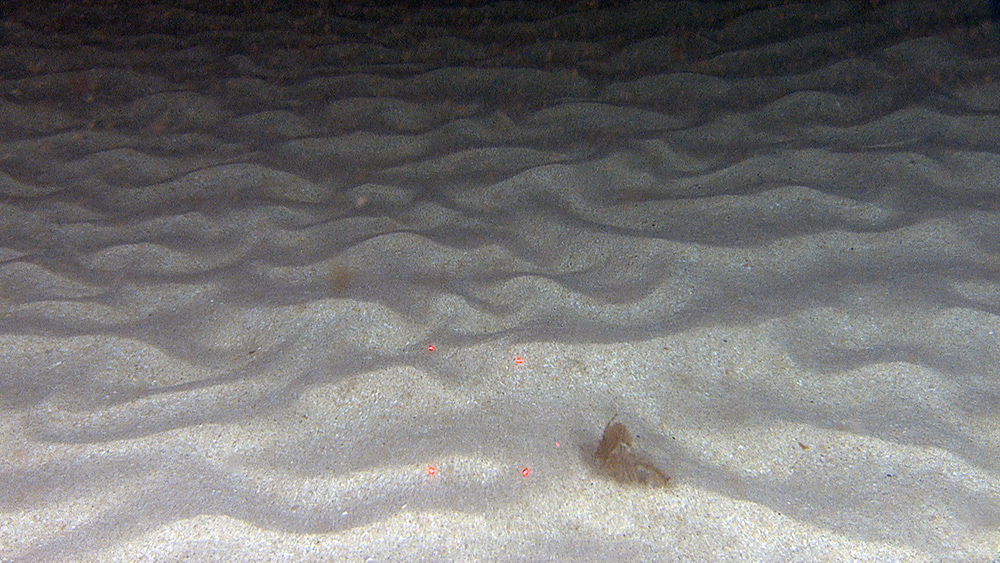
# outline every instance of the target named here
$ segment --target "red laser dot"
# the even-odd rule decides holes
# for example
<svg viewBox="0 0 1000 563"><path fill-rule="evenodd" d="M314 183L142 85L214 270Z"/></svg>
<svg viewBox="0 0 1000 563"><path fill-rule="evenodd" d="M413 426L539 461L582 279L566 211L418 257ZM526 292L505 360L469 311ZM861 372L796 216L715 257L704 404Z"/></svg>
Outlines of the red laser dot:
<svg viewBox="0 0 1000 563"><path fill-rule="evenodd" d="M522 476L526 477L531 474L530 468L526 467L524 468L523 468L521 472Z"/></svg>
<svg viewBox="0 0 1000 563"><path fill-rule="evenodd" d="M519 365L523 364L524 361L522 357L517 357L515 360L515 362Z"/></svg>
<svg viewBox="0 0 1000 563"><path fill-rule="evenodd" d="M436 467L434 466L428 466L426 471L428 475L435 475L437 471Z"/></svg>
<svg viewBox="0 0 1000 563"><path fill-rule="evenodd" d="M436 348L434 345L429 345L428 347L428 351L433 352L437 349Z"/></svg>
<svg viewBox="0 0 1000 563"><path fill-rule="evenodd" d="M555 447L558 448L562 447L561 446L560 442L556 441L555 443Z"/></svg>

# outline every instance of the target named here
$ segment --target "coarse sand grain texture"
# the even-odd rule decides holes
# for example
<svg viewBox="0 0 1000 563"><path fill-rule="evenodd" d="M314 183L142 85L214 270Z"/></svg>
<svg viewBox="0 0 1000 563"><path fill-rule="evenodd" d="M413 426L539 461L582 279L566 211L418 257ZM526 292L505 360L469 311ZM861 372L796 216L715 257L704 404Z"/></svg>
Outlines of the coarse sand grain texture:
<svg viewBox="0 0 1000 563"><path fill-rule="evenodd" d="M987 0L448 2L12 1L0 11L0 563L413 561L996 562L1000 554L1000 24Z"/></svg>

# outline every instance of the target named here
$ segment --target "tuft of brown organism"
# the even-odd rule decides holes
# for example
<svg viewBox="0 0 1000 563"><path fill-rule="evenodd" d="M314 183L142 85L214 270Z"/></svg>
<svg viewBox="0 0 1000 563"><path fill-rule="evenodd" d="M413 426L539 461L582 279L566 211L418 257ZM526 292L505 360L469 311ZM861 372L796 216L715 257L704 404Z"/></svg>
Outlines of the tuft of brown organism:
<svg viewBox="0 0 1000 563"><path fill-rule="evenodd" d="M654 463L636 450L633 437L624 424L612 418L607 425L595 452L594 456L602 473L621 483L644 485L654 487L663 487L669 485L670 477L656 467Z"/></svg>

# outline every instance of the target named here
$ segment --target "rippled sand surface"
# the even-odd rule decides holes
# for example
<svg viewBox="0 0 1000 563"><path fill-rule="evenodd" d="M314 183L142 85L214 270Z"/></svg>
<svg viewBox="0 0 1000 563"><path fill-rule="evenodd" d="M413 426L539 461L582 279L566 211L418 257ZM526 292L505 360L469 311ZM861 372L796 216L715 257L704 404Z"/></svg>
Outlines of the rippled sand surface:
<svg viewBox="0 0 1000 563"><path fill-rule="evenodd" d="M994 561L1000 549L1000 34L986 2L811 2L495 3L412 8L346 3L334 7L84 3L13 6L0 26L0 561L74 561ZM626 423L640 457L670 476L669 488L620 483L601 474L592 455L610 419Z"/></svg>

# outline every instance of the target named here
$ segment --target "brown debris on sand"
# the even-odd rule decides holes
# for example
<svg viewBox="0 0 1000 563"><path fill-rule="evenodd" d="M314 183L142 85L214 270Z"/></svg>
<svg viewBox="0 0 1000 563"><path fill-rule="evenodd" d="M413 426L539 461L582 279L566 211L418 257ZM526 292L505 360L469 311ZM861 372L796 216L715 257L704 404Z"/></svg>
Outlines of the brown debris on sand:
<svg viewBox="0 0 1000 563"><path fill-rule="evenodd" d="M601 472L615 480L622 483L644 485L654 487L663 487L669 484L671 478L662 471L650 460L636 450L633 437L623 423L617 422L613 418L607 425L594 455Z"/></svg>

